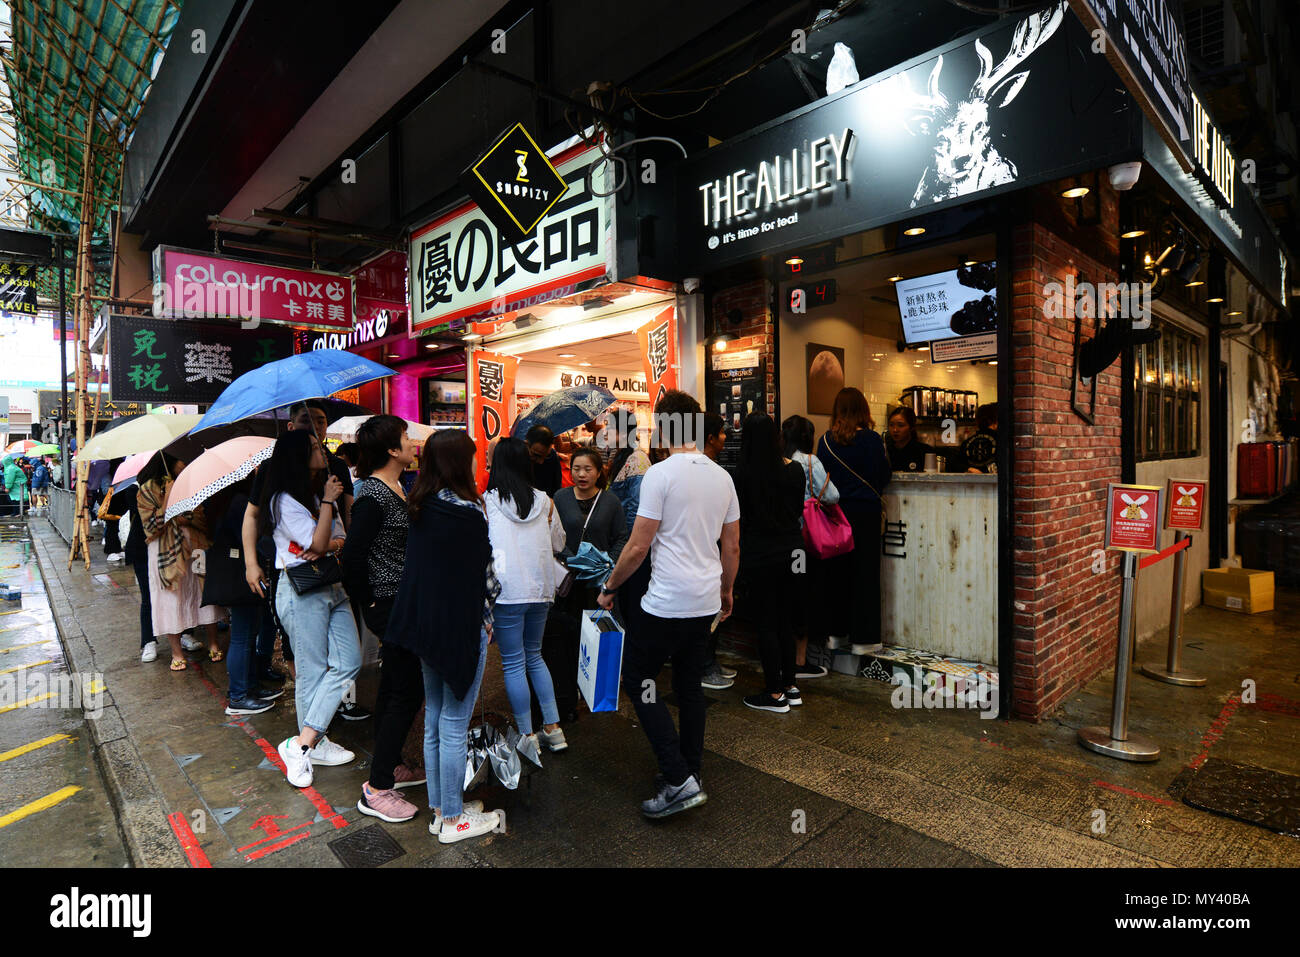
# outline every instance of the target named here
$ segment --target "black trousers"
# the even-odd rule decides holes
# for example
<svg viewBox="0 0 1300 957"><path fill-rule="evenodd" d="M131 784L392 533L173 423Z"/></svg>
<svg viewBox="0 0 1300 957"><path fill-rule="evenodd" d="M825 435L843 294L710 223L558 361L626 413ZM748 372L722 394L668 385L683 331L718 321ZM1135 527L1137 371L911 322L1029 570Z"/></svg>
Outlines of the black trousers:
<svg viewBox="0 0 1300 957"><path fill-rule="evenodd" d="M151 604L148 569L148 557L146 553L132 560L132 565L141 594L140 612L141 648L154 639L152 628Z"/></svg>
<svg viewBox="0 0 1300 957"><path fill-rule="evenodd" d="M881 540L879 511L844 511L853 530L854 548L852 552L823 563L826 574L828 597L827 605L829 634L848 637L852 644L876 644L881 642L882 629L881 614Z"/></svg>
<svg viewBox="0 0 1300 957"><path fill-rule="evenodd" d="M699 777L704 747L706 703L701 683L712 615L693 618L662 618L642 612L637 619L638 627L625 636L623 668L623 689L629 696L656 757L661 773L670 784L679 785L691 775ZM663 700L663 689L658 686L658 675L669 659L672 663L672 687L679 709L680 735Z"/></svg>
<svg viewBox="0 0 1300 957"><path fill-rule="evenodd" d="M746 568L747 593L755 620L766 691L776 694L795 684L795 615L800 609L799 595L791 560Z"/></svg>
<svg viewBox="0 0 1300 957"><path fill-rule="evenodd" d="M580 617L584 607L595 608L594 598L587 604L584 600L589 590L575 585L567 598L557 598L549 610L543 634L542 657L552 679L557 710L563 723L576 713L579 696L577 681ZM543 722L540 705L534 692L531 697L532 724L535 729L542 727Z"/></svg>
<svg viewBox="0 0 1300 957"><path fill-rule="evenodd" d="M395 645L385 645L380 680L374 712L375 743L369 782L373 790L386 790L394 788L394 770L402 760L402 749L413 722L425 700L421 662L417 655ZM365 623L382 642L385 634L394 599L378 599L373 607L362 609Z"/></svg>

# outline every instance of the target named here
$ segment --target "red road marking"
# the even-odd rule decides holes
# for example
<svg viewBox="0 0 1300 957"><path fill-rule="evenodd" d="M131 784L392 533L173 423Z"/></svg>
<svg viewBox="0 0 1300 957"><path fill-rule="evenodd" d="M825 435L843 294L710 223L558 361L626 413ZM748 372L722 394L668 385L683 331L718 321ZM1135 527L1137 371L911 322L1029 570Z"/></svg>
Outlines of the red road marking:
<svg viewBox="0 0 1300 957"><path fill-rule="evenodd" d="M1190 546L1192 538L1188 537L1155 554L1142 558L1139 562L1139 569L1144 569L1169 557L1179 551Z"/></svg>
<svg viewBox="0 0 1300 957"><path fill-rule="evenodd" d="M1268 693L1260 693L1257 701L1248 706L1270 713L1282 714L1294 717L1300 717L1300 702L1279 695Z"/></svg>
<svg viewBox="0 0 1300 957"><path fill-rule="evenodd" d="M314 787L310 787L299 789L317 809L325 820L331 823L337 830L347 826L347 821L335 812L333 808ZM288 773L283 761L279 756L277 748L269 743L266 739L257 737L255 732L241 722L241 726L263 751L267 758L272 763L283 773Z"/></svg>
<svg viewBox="0 0 1300 957"><path fill-rule="evenodd" d="M252 862L310 836L309 831L303 831L287 838L277 843L250 853L246 856L245 861Z"/></svg>
<svg viewBox="0 0 1300 957"><path fill-rule="evenodd" d="M1146 794L1129 788L1095 779L1092 783L1097 786L1122 794L1170 807L1178 806L1175 801L1155 796Z"/></svg>
<svg viewBox="0 0 1300 957"><path fill-rule="evenodd" d="M1202 739L1202 750L1187 767L1193 769L1198 769L1208 757L1211 748L1223 734L1230 719L1241 704L1240 692L1233 694L1221 711L1219 715L1207 730Z"/></svg>
<svg viewBox="0 0 1300 957"><path fill-rule="evenodd" d="M267 841L282 837L289 833L311 825L310 821L282 830L275 822L280 819L287 819L288 815L264 815L256 820L249 828L251 830L262 829L266 836L258 840L237 849L241 853Z"/></svg>
<svg viewBox="0 0 1300 957"><path fill-rule="evenodd" d="M174 832L192 867L210 868L211 864L196 838L185 815L181 812L173 812L168 818Z"/></svg>

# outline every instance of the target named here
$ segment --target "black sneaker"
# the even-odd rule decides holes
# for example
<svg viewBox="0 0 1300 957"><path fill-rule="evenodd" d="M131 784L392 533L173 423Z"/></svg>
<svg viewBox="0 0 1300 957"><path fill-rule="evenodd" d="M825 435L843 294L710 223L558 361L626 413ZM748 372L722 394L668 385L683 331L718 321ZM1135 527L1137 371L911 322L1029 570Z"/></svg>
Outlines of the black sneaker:
<svg viewBox="0 0 1300 957"><path fill-rule="evenodd" d="M345 720L354 721L364 720L371 717L371 712L354 703L344 703L339 708L337 714Z"/></svg>
<svg viewBox="0 0 1300 957"><path fill-rule="evenodd" d="M282 686L286 680L286 676L282 673L272 668L268 667L259 671L255 676L255 680L264 685L269 685Z"/></svg>
<svg viewBox="0 0 1300 957"><path fill-rule="evenodd" d="M263 684L258 687L255 696L264 700L272 701L280 697L284 694L284 689L279 686L270 686Z"/></svg>
<svg viewBox="0 0 1300 957"><path fill-rule="evenodd" d="M762 692L744 697L743 701L746 706L759 710L777 713L787 713L790 709L790 703L784 695L774 699L769 693Z"/></svg>
<svg viewBox="0 0 1300 957"><path fill-rule="evenodd" d="M801 693L796 687L785 690L784 695L791 707L803 705Z"/></svg>
<svg viewBox="0 0 1300 957"><path fill-rule="evenodd" d="M824 666L809 664L796 665L795 675L796 679L807 679L825 677L828 673L828 669Z"/></svg>
<svg viewBox="0 0 1300 957"><path fill-rule="evenodd" d="M225 715L249 715L262 713L271 709L275 704L271 701L246 695L241 698L228 699L228 703L225 709Z"/></svg>

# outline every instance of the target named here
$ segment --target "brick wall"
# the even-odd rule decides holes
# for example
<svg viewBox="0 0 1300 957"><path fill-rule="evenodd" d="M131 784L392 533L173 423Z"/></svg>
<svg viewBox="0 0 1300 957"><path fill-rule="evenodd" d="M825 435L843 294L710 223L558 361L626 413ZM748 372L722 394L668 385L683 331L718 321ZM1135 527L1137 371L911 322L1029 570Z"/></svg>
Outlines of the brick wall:
<svg viewBox="0 0 1300 957"><path fill-rule="evenodd" d="M712 312L714 327L705 331L710 337L716 332L729 332L738 338L727 344L728 351L759 348L765 361L766 378L765 391L768 415L776 416L775 393L775 376L774 331L770 307L768 281L759 279L746 282L719 290L713 295ZM732 309L740 309L743 317L740 326L732 326L726 316ZM709 382L709 374L706 370L705 380Z"/></svg>
<svg viewBox="0 0 1300 957"><path fill-rule="evenodd" d="M1013 714L1038 721L1055 710L1066 696L1113 663L1120 589L1117 554L1108 552L1102 574L1093 574L1094 550L1103 548L1106 484L1121 480L1120 366L1118 361L1097 378L1096 426L1089 426L1072 411L1070 400L1074 319L1046 317L1046 286L1071 274L1091 282L1119 280L1107 244L1083 243L1108 262L1103 263L1081 251L1077 228L1060 218L1056 202L1058 217L1036 215L1013 230L1012 360L1014 440L1014 610ZM1103 197L1102 222L1114 223L1113 193ZM1081 319L1084 340L1094 333L1094 320Z"/></svg>

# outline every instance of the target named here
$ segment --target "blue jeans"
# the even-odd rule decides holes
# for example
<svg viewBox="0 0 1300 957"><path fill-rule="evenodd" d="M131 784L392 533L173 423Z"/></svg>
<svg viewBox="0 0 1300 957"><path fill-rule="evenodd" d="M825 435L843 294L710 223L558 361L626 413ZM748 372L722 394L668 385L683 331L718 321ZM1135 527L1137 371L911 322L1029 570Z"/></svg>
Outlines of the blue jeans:
<svg viewBox="0 0 1300 957"><path fill-rule="evenodd" d="M493 611L494 631L502 661L506 688L519 732L525 736L533 733L529 683L536 694L541 711L543 724L558 723L559 717L551 675L542 657L541 648L550 602L496 604Z"/></svg>
<svg viewBox="0 0 1300 957"><path fill-rule="evenodd" d="M426 703L424 756L430 808L439 808L445 817L457 817L462 811L467 755L467 732L478 696L486 658L487 636L485 631L481 633L478 664L474 678L463 699L458 700L440 675L425 662L421 661Z"/></svg>
<svg viewBox="0 0 1300 957"><path fill-rule="evenodd" d="M264 652L269 656L274 642L274 625L269 608L262 600L254 604L230 606L230 640L227 660L229 680L229 697L235 700L257 690L256 671L258 657Z"/></svg>
<svg viewBox="0 0 1300 957"><path fill-rule="evenodd" d="M281 575L276 591L276 607L283 629L291 635L295 651L296 673L295 697L299 724L323 734L360 669L360 642L348 597L340 584L317 589L302 595L296 593L287 575Z"/></svg>

